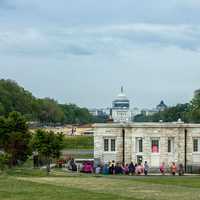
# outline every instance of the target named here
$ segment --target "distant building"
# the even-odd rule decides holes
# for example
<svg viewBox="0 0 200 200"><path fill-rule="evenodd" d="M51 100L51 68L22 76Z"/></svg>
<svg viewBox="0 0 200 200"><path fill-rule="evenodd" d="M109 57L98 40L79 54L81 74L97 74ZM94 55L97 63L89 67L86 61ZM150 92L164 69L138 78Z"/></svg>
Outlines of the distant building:
<svg viewBox="0 0 200 200"><path fill-rule="evenodd" d="M141 110L141 114L145 116L151 116L157 113L158 111L158 110L154 108L155 109L145 109Z"/></svg>
<svg viewBox="0 0 200 200"><path fill-rule="evenodd" d="M91 115L95 116L99 116L102 115L102 111L98 109L90 109L89 111Z"/></svg>
<svg viewBox="0 0 200 200"><path fill-rule="evenodd" d="M125 94L123 90L123 87L121 87L121 92L112 103L112 113L111 111L113 121L116 122L128 122L132 121L132 113L130 109L130 102L126 95Z"/></svg>
<svg viewBox="0 0 200 200"><path fill-rule="evenodd" d="M164 111L167 107L168 106L164 103L163 99L160 103L161 104L158 104L156 108L158 112Z"/></svg>
<svg viewBox="0 0 200 200"><path fill-rule="evenodd" d="M157 108L149 109L143 109L141 110L141 114L145 116L151 116L159 112L164 111L167 107L168 106L164 103L163 99L156 107Z"/></svg>
<svg viewBox="0 0 200 200"><path fill-rule="evenodd" d="M104 108L106 109L102 108L104 109L99 109L93 108L95 109L91 109L89 110L90 114L97 117L110 116L110 108Z"/></svg>
<svg viewBox="0 0 200 200"><path fill-rule="evenodd" d="M106 108L101 109L102 111L105 116L110 116L111 112L111 108L108 107Z"/></svg>
<svg viewBox="0 0 200 200"><path fill-rule="evenodd" d="M132 119L134 120L134 116L139 115L141 114L141 110L139 108L135 107L132 109L131 110Z"/></svg>

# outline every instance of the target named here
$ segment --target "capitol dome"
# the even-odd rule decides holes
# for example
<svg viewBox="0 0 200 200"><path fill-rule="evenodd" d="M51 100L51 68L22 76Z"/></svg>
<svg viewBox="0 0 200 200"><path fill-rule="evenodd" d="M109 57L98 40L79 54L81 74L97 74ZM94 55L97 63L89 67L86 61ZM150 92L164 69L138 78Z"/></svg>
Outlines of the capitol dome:
<svg viewBox="0 0 200 200"><path fill-rule="evenodd" d="M117 95L116 100L128 100L127 96L125 95L127 94L125 94L121 92L121 93Z"/></svg>
<svg viewBox="0 0 200 200"><path fill-rule="evenodd" d="M121 93L117 95L117 96L113 102L113 108L117 108L115 109L122 108L126 108L126 109L130 107L130 102L123 90L123 86L121 89Z"/></svg>

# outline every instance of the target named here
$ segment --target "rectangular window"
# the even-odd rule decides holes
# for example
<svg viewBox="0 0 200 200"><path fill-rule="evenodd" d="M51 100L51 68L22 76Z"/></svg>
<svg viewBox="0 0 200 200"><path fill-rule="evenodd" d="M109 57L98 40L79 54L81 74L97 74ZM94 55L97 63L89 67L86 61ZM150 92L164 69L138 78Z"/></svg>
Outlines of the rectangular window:
<svg viewBox="0 0 200 200"><path fill-rule="evenodd" d="M105 139L104 140L104 151L107 152L115 152L116 150L116 140L112 138L113 139L107 138Z"/></svg>
<svg viewBox="0 0 200 200"><path fill-rule="evenodd" d="M172 142L169 138L168 140L168 153L171 153L172 151L171 146L171 142Z"/></svg>
<svg viewBox="0 0 200 200"><path fill-rule="evenodd" d="M198 139L193 139L193 152L198 152L199 151L198 146L198 142L199 144Z"/></svg>
<svg viewBox="0 0 200 200"><path fill-rule="evenodd" d="M136 141L136 152L138 153L142 153L143 151L143 139L141 138L137 138Z"/></svg>
<svg viewBox="0 0 200 200"><path fill-rule="evenodd" d="M141 139L137 142L139 142L139 152L143 152L143 140Z"/></svg>
<svg viewBox="0 0 200 200"><path fill-rule="evenodd" d="M170 138L169 140L168 138L168 153L173 153L174 151L174 139Z"/></svg>
<svg viewBox="0 0 200 200"><path fill-rule="evenodd" d="M114 152L115 150L115 139L111 139L111 151Z"/></svg>
<svg viewBox="0 0 200 200"><path fill-rule="evenodd" d="M152 153L159 153L159 140L157 139L152 139L151 143L153 143L151 145Z"/></svg>
<svg viewBox="0 0 200 200"><path fill-rule="evenodd" d="M107 151L105 152L109 151L109 140L108 139L104 139L104 151Z"/></svg>

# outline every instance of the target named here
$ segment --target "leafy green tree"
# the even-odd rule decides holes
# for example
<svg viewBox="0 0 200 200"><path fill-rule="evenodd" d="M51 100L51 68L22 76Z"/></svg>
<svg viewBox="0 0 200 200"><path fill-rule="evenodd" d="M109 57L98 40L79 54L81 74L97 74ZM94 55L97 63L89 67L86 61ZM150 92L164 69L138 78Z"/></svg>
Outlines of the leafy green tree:
<svg viewBox="0 0 200 200"><path fill-rule="evenodd" d="M60 106L64 113L64 119L63 123L72 124L84 124L91 123L96 121L94 117L89 113L88 109L84 108L81 108L73 104L63 104L65 105L60 105Z"/></svg>
<svg viewBox="0 0 200 200"><path fill-rule="evenodd" d="M152 121L155 122L159 122L157 121L162 120L164 122L174 122L179 120L177 119L180 119L185 122L188 122L187 115L188 110L189 112L189 104L177 104L176 106L170 107L165 110L161 112L159 112L153 115L152 117Z"/></svg>
<svg viewBox="0 0 200 200"><path fill-rule="evenodd" d="M64 115L63 111L55 100L48 98L44 98L46 99L39 99L38 102L38 107L37 109L38 117L41 122L54 123L62 122L64 117Z"/></svg>
<svg viewBox="0 0 200 200"><path fill-rule="evenodd" d="M34 98L31 93L25 90L21 87L14 81L10 80L6 80L2 79L1 81L0 79L0 97L1 111L3 108L3 114L7 114L13 111L17 111L23 114L26 114L30 112L31 109L32 111L32 101L34 101Z"/></svg>
<svg viewBox="0 0 200 200"><path fill-rule="evenodd" d="M195 95L190 104L189 111L189 113L187 115L189 119L190 122L199 123L200 123L200 94L196 94L198 95Z"/></svg>
<svg viewBox="0 0 200 200"><path fill-rule="evenodd" d="M33 144L33 148L36 152L37 151L40 156L45 157L47 165L47 173L51 172L50 171L50 163L52 158L59 158L62 148L63 150L63 145L64 137L62 133L55 134L55 133L51 131L47 131L39 129L36 132L34 135L32 143Z"/></svg>
<svg viewBox="0 0 200 200"><path fill-rule="evenodd" d="M10 158L10 155L5 153L0 153L0 170L3 171L6 167L7 166L8 166Z"/></svg>
<svg viewBox="0 0 200 200"><path fill-rule="evenodd" d="M150 116L146 116L142 114L135 116L135 117L134 121L141 122L159 122L161 119L164 122L174 122L179 120L177 119L180 119L185 122L189 122L188 114L189 110L189 104L185 103L187 104L177 104L176 106L170 107L166 109L165 110L154 114Z"/></svg>
<svg viewBox="0 0 200 200"><path fill-rule="evenodd" d="M66 123L71 124L83 124L95 122L99 120L93 117L86 108L81 108L75 105L71 104L58 104L58 102L53 99L48 98L40 99L34 97L31 93L20 86L14 81L1 79L0 82L0 116L8 115L10 112L15 111L22 113L25 118L29 121L36 121L40 122L44 124L53 124L58 123L62 124Z"/></svg>
<svg viewBox="0 0 200 200"><path fill-rule="evenodd" d="M26 120L20 113L16 112L11 112L7 118L3 117L0 118L0 143L3 148L3 150L11 156L10 163L11 166L16 165L27 160L28 157L31 153L30 143L31 139L31 135L28 129L28 126Z"/></svg>

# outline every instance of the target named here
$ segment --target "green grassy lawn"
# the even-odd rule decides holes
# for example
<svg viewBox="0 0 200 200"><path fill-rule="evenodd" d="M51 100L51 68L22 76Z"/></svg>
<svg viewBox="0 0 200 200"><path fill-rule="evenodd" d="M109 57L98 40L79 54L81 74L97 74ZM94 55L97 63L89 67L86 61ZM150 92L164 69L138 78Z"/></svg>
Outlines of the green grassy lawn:
<svg viewBox="0 0 200 200"><path fill-rule="evenodd" d="M191 176L178 177L164 176L152 176L146 177L140 176L98 176L82 174L64 172L60 170L55 170L51 172L50 176L46 176L45 171L38 170L34 170L30 168L16 168L11 170L7 170L7 172L0 175L0 200L25 200L29 199L34 200L62 200L79 200L91 199L99 200L97 199L124 200L128 199L137 200L186 200L200 200L200 176L193 177Z"/></svg>
<svg viewBox="0 0 200 200"><path fill-rule="evenodd" d="M89 149L93 149L94 147L94 140L93 136L67 136L69 137L65 137L64 142L64 149L85 149L83 150Z"/></svg>
<svg viewBox="0 0 200 200"><path fill-rule="evenodd" d="M93 154L87 154L81 155L83 154L72 154L71 156L76 159L93 159L94 158Z"/></svg>

